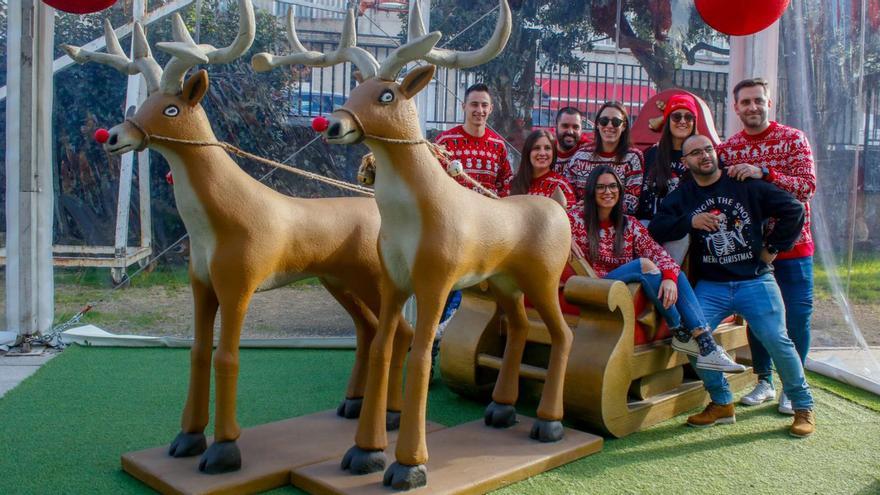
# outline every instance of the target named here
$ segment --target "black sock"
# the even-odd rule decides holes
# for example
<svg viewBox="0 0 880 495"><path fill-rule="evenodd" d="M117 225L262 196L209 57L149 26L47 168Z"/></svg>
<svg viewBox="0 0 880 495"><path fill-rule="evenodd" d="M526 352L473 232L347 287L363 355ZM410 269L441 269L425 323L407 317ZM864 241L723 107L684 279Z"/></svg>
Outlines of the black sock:
<svg viewBox="0 0 880 495"><path fill-rule="evenodd" d="M691 332L689 332L682 326L678 326L670 329L671 334L680 342L687 342L691 337Z"/></svg>
<svg viewBox="0 0 880 495"><path fill-rule="evenodd" d="M704 332L699 335L695 337L697 343L699 347L699 351L701 356L706 356L712 353L715 349L716 345L714 340L709 332Z"/></svg>

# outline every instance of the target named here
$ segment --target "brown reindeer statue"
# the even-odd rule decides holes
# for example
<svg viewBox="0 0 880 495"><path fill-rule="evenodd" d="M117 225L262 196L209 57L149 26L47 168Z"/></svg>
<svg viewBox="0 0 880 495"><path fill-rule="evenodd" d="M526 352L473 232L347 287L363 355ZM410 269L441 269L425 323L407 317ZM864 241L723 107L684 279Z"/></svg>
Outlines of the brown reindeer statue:
<svg viewBox="0 0 880 495"><path fill-rule="evenodd" d="M200 102L208 89L208 74L202 69L183 82L186 71L197 64L217 64L231 61L248 50L254 39L255 20L251 0L239 0L241 16L238 35L229 47L218 49L208 45L195 45L179 15L173 18L174 41L157 46L173 56L162 69L152 56L141 26L135 23L132 61L124 54L109 22L105 26L108 53L96 53L69 46L63 48L79 63L91 61L107 64L127 74L143 74L150 95L134 115L112 128L105 149L114 155L149 147L162 154L172 167L176 204L191 239L189 271L194 301L194 343L192 348L189 390L181 421L181 431L170 445L169 454L175 458L203 454L198 469L211 474L239 469L241 461L236 441L241 432L236 420L236 392L239 367L239 342L243 321L253 293L279 287L301 278L316 276L352 317L356 328L358 347L345 401L339 407L340 416L356 417L360 410L366 382L368 352L378 324L381 264L376 249L380 220L375 201L367 198L297 199L280 194L249 176L220 147L203 145L216 139ZM402 364L413 333L407 322L400 321L394 343L387 421L394 428L402 405ZM214 323L218 308L221 316L220 337L213 360L216 397L214 443L207 449L204 431L208 423Z"/></svg>
<svg viewBox="0 0 880 495"><path fill-rule="evenodd" d="M562 439L563 380L572 338L559 306L557 295L559 279L569 257L571 236L568 219L562 207L550 198L522 195L499 200L485 197L459 185L440 166L431 145L423 139L413 97L431 81L436 65L452 68L472 67L494 58L504 48L511 29L511 13L505 0L500 1L499 19L492 37L483 48L468 53L434 49L441 35L437 32L425 34L416 1L409 22L409 42L393 51L381 64L355 47L346 48L359 54L348 58L359 68L363 81L352 92L346 104L332 113L325 135L329 143L346 144L365 142L376 157L375 195L381 217L379 250L383 265L379 330L371 348L366 392L355 444L346 454L341 466L361 475L384 468L387 441L382 413L389 383L388 366L392 341L404 301L414 292L417 301L418 318L408 364L404 402L394 464L385 471L384 484L401 490L426 485L428 454L425 435L426 403L433 338L448 292L487 280L508 319L507 345L492 401L485 413L486 424L503 428L515 424L519 369L528 329L522 294L531 299L551 334L552 346L549 369L531 436L545 442ZM296 53L282 57L259 53L251 60L258 71L286 64L325 66L340 62L332 56L304 50L289 20L290 41ZM401 83L396 82L398 72L408 63L420 59L432 63L409 71Z"/></svg>

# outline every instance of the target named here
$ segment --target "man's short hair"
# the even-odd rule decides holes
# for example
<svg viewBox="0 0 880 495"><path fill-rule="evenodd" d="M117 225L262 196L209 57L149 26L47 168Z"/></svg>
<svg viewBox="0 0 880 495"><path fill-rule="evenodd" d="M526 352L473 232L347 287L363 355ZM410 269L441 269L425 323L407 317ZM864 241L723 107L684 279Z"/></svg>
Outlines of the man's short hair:
<svg viewBox="0 0 880 495"><path fill-rule="evenodd" d="M568 106L559 109L556 116L555 122L558 123L562 115L574 115L578 116L578 118L582 120L582 112L574 107Z"/></svg>
<svg viewBox="0 0 880 495"><path fill-rule="evenodd" d="M740 90L744 88L759 86L763 88L763 92L765 95L769 95L769 82L765 79L760 77L756 77L743 80L737 83L733 89L733 95L736 103L738 100L738 95Z"/></svg>
<svg viewBox="0 0 880 495"><path fill-rule="evenodd" d="M489 94L491 101L492 96L488 86L484 83L475 83L466 89L465 94L464 100L466 101L470 93L475 92L484 92Z"/></svg>

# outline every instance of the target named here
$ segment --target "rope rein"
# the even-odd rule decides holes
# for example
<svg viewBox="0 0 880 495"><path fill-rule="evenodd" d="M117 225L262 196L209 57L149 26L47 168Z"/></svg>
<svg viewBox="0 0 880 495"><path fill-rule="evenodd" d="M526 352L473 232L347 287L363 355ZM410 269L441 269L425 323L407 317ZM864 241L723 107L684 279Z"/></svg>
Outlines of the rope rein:
<svg viewBox="0 0 880 495"><path fill-rule="evenodd" d="M370 197L375 197L373 189L368 187L328 177L301 169L247 152L227 142L190 140L150 134L134 120L129 118L125 120L130 123L144 135L144 147L148 146L151 141L165 142L198 146L208 146L219 147L232 154L293 173L298 175ZM427 145L434 155L441 163L448 162L448 153L444 148L424 139L411 140L390 138L366 134L363 137L394 144L416 145L423 144ZM452 177L460 175L467 181L485 195L496 199L500 199L495 193L485 187L462 170ZM374 167L375 159L371 152L363 157L361 168L372 166ZM349 112L352 117L360 124L356 115Z"/></svg>

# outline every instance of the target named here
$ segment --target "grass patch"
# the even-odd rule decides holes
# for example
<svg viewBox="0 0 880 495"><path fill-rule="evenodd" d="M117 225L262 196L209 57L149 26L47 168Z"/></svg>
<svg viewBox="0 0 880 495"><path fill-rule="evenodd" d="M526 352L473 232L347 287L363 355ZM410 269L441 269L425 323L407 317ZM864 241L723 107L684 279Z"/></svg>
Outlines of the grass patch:
<svg viewBox="0 0 880 495"><path fill-rule="evenodd" d="M840 397L852 394L852 386L819 384L820 378L813 377L819 431L809 439L799 440L787 436L791 418L777 414L775 403L738 409L736 425L694 430L683 426L683 415L622 439L606 439L604 451L497 491L501 494L714 493L776 494L781 493L866 494L880 493L880 450L880 415L873 410ZM107 349L71 347L0 400L0 416L20 433L0 444L0 459L4 460L3 493L151 493L144 485L124 474L119 465L120 453L167 444L177 431L180 411L186 394L189 354L185 349ZM353 360L352 351L246 349L241 352L241 373L238 391L238 420L245 427L336 407L343 392ZM482 418L483 405L455 395L437 381L430 389L428 418L449 426ZM288 486L272 493L304 493Z"/></svg>
<svg viewBox="0 0 880 495"><path fill-rule="evenodd" d="M876 283L880 275L880 253L872 253L860 252L854 253L852 269L849 273L850 286L849 291L850 300L856 302L880 302L880 284ZM815 298L832 299L832 288L828 272L822 264L820 258L817 254L814 258L814 274ZM846 266L838 266L835 270L843 290L846 290L848 271ZM846 262L845 258L835 257L838 262Z"/></svg>
<svg viewBox="0 0 880 495"><path fill-rule="evenodd" d="M877 412L880 413L880 396L859 388L851 386L815 372L807 371L807 379L811 387L820 388L827 391Z"/></svg>

